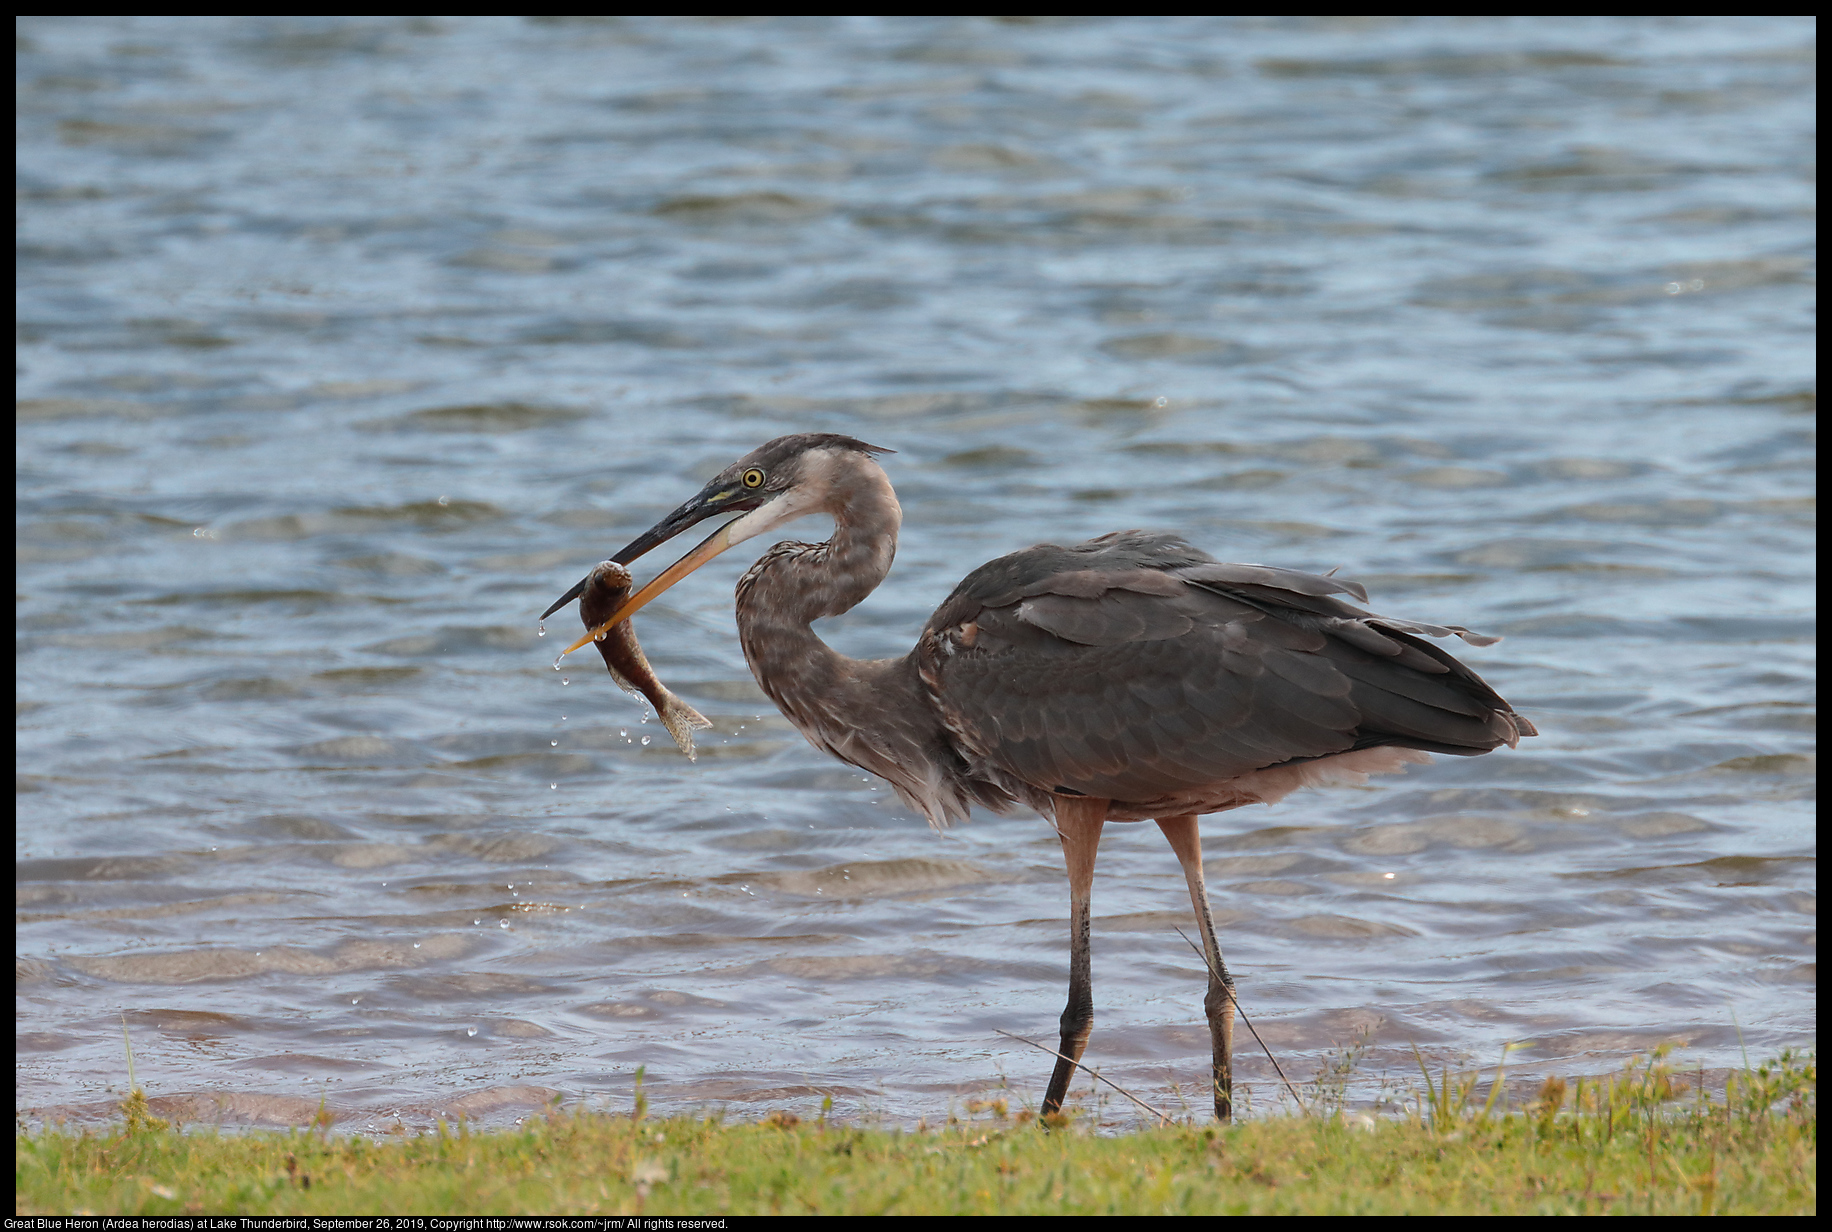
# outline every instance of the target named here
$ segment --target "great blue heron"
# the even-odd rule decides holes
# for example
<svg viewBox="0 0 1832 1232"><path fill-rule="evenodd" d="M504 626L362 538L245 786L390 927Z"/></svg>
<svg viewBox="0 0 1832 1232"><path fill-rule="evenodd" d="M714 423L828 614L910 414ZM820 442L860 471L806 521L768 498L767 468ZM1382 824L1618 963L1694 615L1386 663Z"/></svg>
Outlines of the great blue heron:
<svg viewBox="0 0 1832 1232"><path fill-rule="evenodd" d="M1044 543L991 561L970 573L929 619L913 651L901 658L859 661L835 652L812 631L812 621L850 611L887 576L895 551L902 510L875 454L892 452L840 434L781 436L738 460L611 559L625 566L705 518L739 514L594 625L568 652L605 633L720 552L807 514L831 514L835 533L826 543L782 542L770 548L738 581L735 604L740 641L756 681L811 744L889 781L900 797L939 829L977 804L999 811L1026 804L1053 820L1066 855L1071 901L1071 964L1059 1057L1041 1108L1058 1112L1091 1030L1090 892L1099 836L1106 821L1156 821L1183 867L1211 974L1204 1007L1211 1033L1215 1113L1230 1118L1233 985L1215 937L1201 866L1197 815L1277 800L1301 786L1347 781L1429 760L1428 753L1479 755L1537 732L1467 666L1421 638L1457 635L1475 646L1494 642L1465 629L1377 617L1334 596L1367 597L1356 583L1261 565L1219 563L1175 535L1126 530L1067 547ZM549 608L543 619L588 589L589 576Z"/></svg>

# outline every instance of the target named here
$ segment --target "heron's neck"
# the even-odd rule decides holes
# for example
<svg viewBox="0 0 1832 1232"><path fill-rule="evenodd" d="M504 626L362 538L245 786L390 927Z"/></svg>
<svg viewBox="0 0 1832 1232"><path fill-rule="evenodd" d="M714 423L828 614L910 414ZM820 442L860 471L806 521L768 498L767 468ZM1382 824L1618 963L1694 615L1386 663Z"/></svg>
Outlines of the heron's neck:
<svg viewBox="0 0 1832 1232"><path fill-rule="evenodd" d="M849 611L871 593L888 573L895 553L901 510L884 472L866 458L835 484L835 498L829 506L835 519L835 533L824 544L784 543L773 546L739 582L736 605L740 639L754 677L791 720L804 731L829 708L827 703L865 684L870 665L833 651L812 630L813 621Z"/></svg>

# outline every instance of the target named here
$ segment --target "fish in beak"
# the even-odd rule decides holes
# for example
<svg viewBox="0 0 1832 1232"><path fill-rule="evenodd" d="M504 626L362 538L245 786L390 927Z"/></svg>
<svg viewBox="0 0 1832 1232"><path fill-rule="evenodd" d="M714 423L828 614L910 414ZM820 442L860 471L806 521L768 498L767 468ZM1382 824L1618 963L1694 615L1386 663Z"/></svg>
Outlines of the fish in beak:
<svg viewBox="0 0 1832 1232"><path fill-rule="evenodd" d="M632 623L628 619L607 624L607 633L595 642L614 681L627 692L643 696L653 706L662 724L688 759L695 760L694 730L709 728L712 723L662 684L646 658L635 635ZM588 628L603 622L629 598L632 578L626 566L606 560L590 573L580 594L580 615Z"/></svg>
<svg viewBox="0 0 1832 1232"><path fill-rule="evenodd" d="M723 473L705 488L611 557L611 562L625 567L656 547L706 519L735 512L745 515L723 525L687 554L626 599L582 637L564 650L561 657L605 636L614 625L623 621L677 582L730 547L786 519L783 515L759 519L758 514L788 504L782 493L767 491L761 469L749 466L729 478ZM589 575L547 609L542 620L585 592L593 579Z"/></svg>

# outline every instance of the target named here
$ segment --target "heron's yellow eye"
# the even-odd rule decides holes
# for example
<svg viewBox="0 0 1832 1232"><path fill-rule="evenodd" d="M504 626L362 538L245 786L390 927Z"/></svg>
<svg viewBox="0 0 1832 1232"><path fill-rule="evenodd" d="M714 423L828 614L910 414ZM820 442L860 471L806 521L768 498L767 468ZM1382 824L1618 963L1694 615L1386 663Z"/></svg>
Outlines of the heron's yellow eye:
<svg viewBox="0 0 1832 1232"><path fill-rule="evenodd" d="M761 486L765 479L765 474L760 468L750 468L742 476L742 483L746 488L755 489Z"/></svg>

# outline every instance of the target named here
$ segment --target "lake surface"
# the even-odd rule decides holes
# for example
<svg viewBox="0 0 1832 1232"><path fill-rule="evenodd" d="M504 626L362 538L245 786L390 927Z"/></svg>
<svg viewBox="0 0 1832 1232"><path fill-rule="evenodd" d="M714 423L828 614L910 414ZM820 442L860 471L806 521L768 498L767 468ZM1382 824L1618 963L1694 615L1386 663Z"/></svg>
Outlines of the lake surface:
<svg viewBox="0 0 1832 1232"><path fill-rule="evenodd" d="M1067 972L1066 884L1055 836L1036 816L982 817L938 836L874 781L807 748L750 680L733 629L731 585L756 553L731 552L650 607L637 626L660 676L715 722L692 764L587 655L550 666L575 609L536 632L547 603L736 456L782 432L842 431L883 446L907 519L896 568L877 595L822 630L851 655L899 655L962 574L1002 552L1137 526L1180 530L1219 558L1332 570L1368 585L1374 610L1506 635L1495 648L1452 647L1540 727L1521 748L1205 819L1206 874L1243 1005L1294 1078L1361 1044L1351 1097L1407 1086L1416 1062L1491 1066L1510 1042L1519 1075L1601 1073L1664 1041L1683 1065L1716 1069L1814 1040L1814 24L1808 19L833 21L98 18L22 20L19 67L17 1107L28 1119L106 1117L125 1087L124 1019L139 1079L168 1111L234 1123L293 1123L326 1106L348 1130L521 1116L551 1100L627 1109L639 1066L653 1107L939 1119L977 1095L1039 1101L1051 1060L996 1030L1053 1043ZM1095 880L1095 1029L1087 1060L1146 1098L1202 1115L1207 1041L1182 876L1155 826L1109 826ZM1273 1071L1242 1032L1238 1070L1254 1108L1279 1104Z"/></svg>

